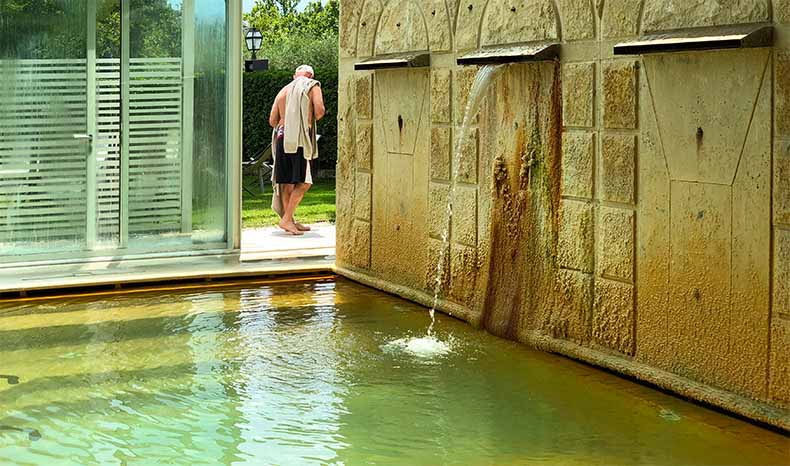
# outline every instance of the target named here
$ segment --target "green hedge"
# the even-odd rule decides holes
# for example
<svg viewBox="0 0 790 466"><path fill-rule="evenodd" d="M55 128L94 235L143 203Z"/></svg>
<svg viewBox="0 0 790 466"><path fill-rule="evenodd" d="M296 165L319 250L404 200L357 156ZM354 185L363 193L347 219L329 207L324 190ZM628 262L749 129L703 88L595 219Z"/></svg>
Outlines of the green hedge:
<svg viewBox="0 0 790 466"><path fill-rule="evenodd" d="M280 89L292 80L293 71L279 70L269 70L261 72L244 73L243 88L243 156L245 160L252 157L263 148L270 144L272 130L268 122L269 113L274 100ZM322 135L319 145L319 168L334 168L337 157L337 98L338 82L336 70L327 71L316 69L316 78L321 82L326 108L326 115L318 124L318 133Z"/></svg>

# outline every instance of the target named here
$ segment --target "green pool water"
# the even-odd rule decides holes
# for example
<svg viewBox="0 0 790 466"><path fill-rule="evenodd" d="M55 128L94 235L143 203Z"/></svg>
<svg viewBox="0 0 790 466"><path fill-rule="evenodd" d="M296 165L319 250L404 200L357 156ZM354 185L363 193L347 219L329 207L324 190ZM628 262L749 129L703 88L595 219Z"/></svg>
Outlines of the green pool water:
<svg viewBox="0 0 790 466"><path fill-rule="evenodd" d="M585 365L502 340L440 314L436 327L440 340L450 343L450 353L426 357L411 354L393 341L423 336L430 320L424 308L341 279L218 288L0 304L0 374L19 377L18 384L0 376L0 464L346 464L460 465L557 464L567 465L664 464L788 464L788 437L695 405Z"/></svg>

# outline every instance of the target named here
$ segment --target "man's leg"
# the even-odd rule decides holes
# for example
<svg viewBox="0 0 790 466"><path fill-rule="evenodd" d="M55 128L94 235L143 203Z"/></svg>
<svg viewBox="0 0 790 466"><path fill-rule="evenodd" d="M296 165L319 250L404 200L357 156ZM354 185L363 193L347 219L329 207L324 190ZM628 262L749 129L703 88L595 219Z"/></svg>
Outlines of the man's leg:
<svg viewBox="0 0 790 466"><path fill-rule="evenodd" d="M296 228L296 224L293 217L295 212L303 198L305 194L310 188L312 185L309 183L300 183L294 186L293 191L290 196L290 201L286 209L286 214L293 224ZM305 230L299 229L301 231Z"/></svg>
<svg viewBox="0 0 790 466"><path fill-rule="evenodd" d="M293 215L293 211L289 209L290 206L298 185L290 184L281 184L281 195L284 211L283 215L279 223L279 227L288 232L295 235L300 235L302 234L294 223Z"/></svg>
<svg viewBox="0 0 790 466"><path fill-rule="evenodd" d="M296 209L303 199L307 191L312 187L312 183L303 183L299 185L303 187L303 189L301 192L300 197L294 209L294 214ZM294 223L299 230L304 232L307 231L311 231L311 228L298 222L294 219Z"/></svg>

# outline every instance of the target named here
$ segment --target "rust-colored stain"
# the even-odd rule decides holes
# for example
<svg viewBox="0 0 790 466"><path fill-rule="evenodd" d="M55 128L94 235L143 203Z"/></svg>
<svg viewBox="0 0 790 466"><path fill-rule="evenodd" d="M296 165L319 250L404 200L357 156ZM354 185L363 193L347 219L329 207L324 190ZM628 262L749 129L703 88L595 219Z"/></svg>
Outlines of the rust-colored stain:
<svg viewBox="0 0 790 466"><path fill-rule="evenodd" d="M508 88L510 95L502 100L493 121L514 135L496 152L493 167L488 255L479 291L484 298L479 302L484 327L492 333L511 339L520 339L526 328L531 326L537 313L552 307L553 301L551 290L554 279L553 266L556 247L559 196L561 113L558 72L557 66L547 71L545 65L531 64L512 68L508 73L526 74L527 84L519 88L506 80L500 85Z"/></svg>

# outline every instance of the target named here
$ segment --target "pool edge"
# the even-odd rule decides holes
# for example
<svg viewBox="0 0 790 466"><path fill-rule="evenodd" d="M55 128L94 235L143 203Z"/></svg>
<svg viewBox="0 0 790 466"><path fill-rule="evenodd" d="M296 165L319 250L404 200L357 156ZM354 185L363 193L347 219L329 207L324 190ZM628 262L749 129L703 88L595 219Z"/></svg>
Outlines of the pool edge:
<svg viewBox="0 0 790 466"><path fill-rule="evenodd" d="M48 265L46 276L35 266L24 270L0 269L0 301L9 301L32 295L80 294L81 290L136 288L177 283L186 283L271 278L275 277L335 274L334 256L312 256L300 258L271 259L256 261L240 261L238 255L216 255L202 258L186 258L175 266L166 261L150 260L128 261L124 263L85 263L61 266L58 270Z"/></svg>

